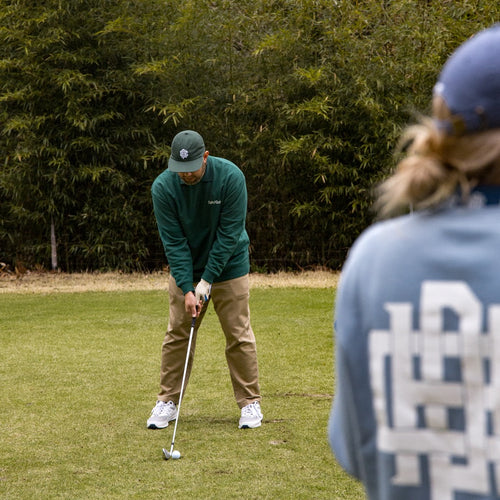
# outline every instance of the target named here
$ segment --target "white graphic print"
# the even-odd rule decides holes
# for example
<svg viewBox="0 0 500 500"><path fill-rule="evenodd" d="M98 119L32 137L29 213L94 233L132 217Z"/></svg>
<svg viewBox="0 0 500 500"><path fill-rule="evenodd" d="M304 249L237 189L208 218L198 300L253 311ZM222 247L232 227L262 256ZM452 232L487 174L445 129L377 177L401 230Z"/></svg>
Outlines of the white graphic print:
<svg viewBox="0 0 500 500"><path fill-rule="evenodd" d="M491 305L487 310L487 332L483 326L484 307L466 283L458 281L427 281L422 284L419 317L419 330L413 330L413 307L411 303L386 303L385 308L389 314L389 330L372 330L369 339L370 372L378 430L377 439L379 449L395 455L395 475L392 479L394 485L419 486L422 482L419 456L427 456L432 500L453 500L455 492L479 495L498 495L490 490L491 473L496 485L500 484L500 305ZM449 412L462 412L463 429L449 428ZM445 366L451 359L461 376L451 380L447 379ZM454 313L456 328L444 330L445 314Z"/></svg>
<svg viewBox="0 0 500 500"><path fill-rule="evenodd" d="M189 154L188 150L184 149L181 149L179 152L180 157L184 160L187 158L188 158Z"/></svg>

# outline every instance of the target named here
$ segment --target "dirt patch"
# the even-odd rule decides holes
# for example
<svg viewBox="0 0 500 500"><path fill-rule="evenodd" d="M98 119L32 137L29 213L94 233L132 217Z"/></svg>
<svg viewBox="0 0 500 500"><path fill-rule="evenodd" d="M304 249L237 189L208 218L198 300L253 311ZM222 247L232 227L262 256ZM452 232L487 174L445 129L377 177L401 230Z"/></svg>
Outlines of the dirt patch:
<svg viewBox="0 0 500 500"><path fill-rule="evenodd" d="M28 272L20 275L6 273L0 275L0 293L52 293L98 291L157 290L167 290L169 272L145 273L74 273ZM285 287L308 288L336 288L340 273L331 271L308 271L299 273L250 274L250 288L281 288Z"/></svg>

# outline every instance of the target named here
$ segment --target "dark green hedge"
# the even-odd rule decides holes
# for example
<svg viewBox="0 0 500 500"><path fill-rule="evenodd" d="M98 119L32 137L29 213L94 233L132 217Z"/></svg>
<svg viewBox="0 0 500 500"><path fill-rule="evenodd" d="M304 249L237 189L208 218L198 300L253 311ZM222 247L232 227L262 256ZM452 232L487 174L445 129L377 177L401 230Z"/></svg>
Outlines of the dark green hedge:
<svg viewBox="0 0 500 500"><path fill-rule="evenodd" d="M372 221L371 190L393 167L392 152L402 127L428 111L431 90L441 66L453 49L474 33L500 18L498 2L466 1L339 1L328 0L124 1L86 0L33 2L0 0L0 152L0 263L51 268L51 227L57 240L57 267L66 271L117 269L126 271L158 268L165 264L152 213L149 185L166 166L171 138L181 129L192 128L201 132L212 155L227 157L239 165L246 175L249 193L248 229L250 234L253 270L299 269L320 266L339 269L354 238Z"/></svg>

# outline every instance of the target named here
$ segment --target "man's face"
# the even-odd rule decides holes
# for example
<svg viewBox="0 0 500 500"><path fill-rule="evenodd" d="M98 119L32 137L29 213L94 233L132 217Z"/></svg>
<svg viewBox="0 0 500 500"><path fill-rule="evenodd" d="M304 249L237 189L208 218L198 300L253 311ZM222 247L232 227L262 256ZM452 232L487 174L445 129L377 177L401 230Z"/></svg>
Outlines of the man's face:
<svg viewBox="0 0 500 500"><path fill-rule="evenodd" d="M197 171L184 173L182 172L177 173L184 183L188 185L194 185L198 183L202 178L205 172L208 152L204 156L202 166Z"/></svg>

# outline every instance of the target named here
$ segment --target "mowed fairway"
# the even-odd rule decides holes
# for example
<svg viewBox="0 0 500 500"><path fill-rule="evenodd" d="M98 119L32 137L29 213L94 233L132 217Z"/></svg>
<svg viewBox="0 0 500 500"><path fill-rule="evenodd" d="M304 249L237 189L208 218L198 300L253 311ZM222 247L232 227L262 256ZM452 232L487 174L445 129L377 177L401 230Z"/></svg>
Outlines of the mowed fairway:
<svg viewBox="0 0 500 500"><path fill-rule="evenodd" d="M199 332L194 368L182 407L175 447L183 454L180 460L163 461L161 448L170 446L173 423L165 430L146 430L146 421L155 402L159 378L160 349L168 317L168 297L165 291L123 291L68 293L0 294L0 393L1 397L0 456L0 498L11 499L234 499L363 499L362 488L338 468L327 443L327 423L333 392L333 354L332 323L334 288L256 288L251 291L252 322L258 343L264 422L260 429L238 430L239 411L234 400L224 356L224 339L215 314L211 307Z"/></svg>

